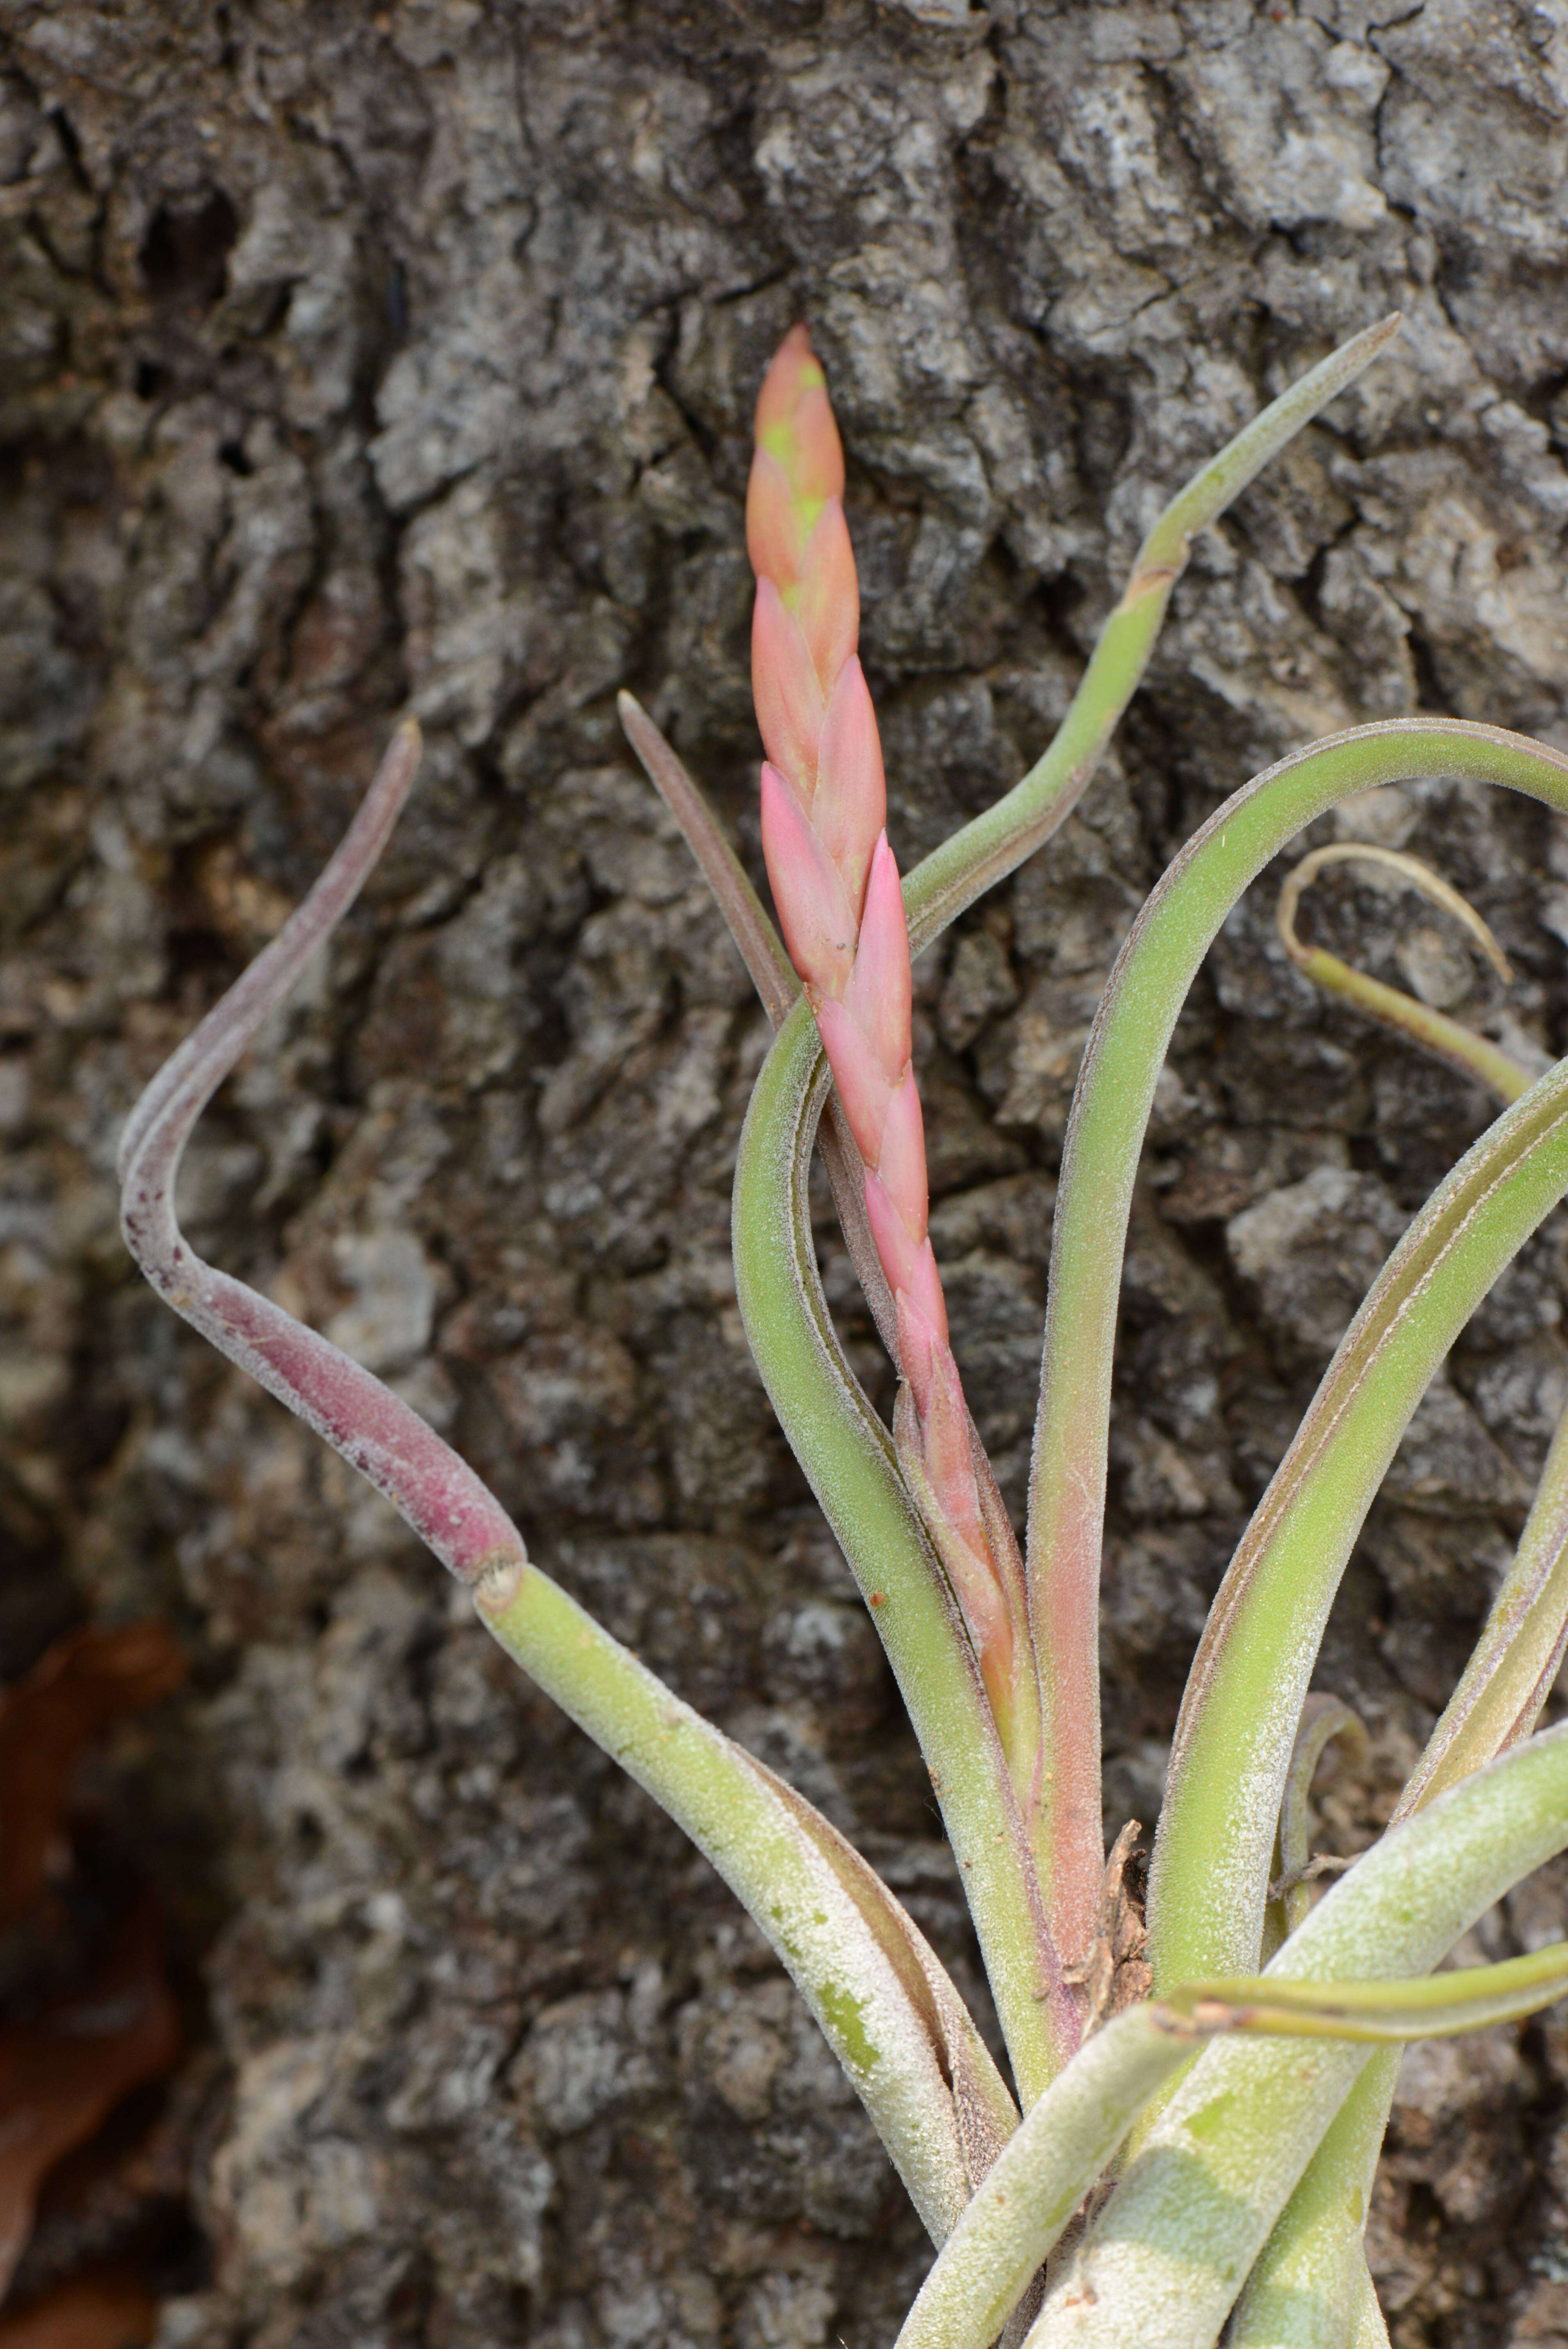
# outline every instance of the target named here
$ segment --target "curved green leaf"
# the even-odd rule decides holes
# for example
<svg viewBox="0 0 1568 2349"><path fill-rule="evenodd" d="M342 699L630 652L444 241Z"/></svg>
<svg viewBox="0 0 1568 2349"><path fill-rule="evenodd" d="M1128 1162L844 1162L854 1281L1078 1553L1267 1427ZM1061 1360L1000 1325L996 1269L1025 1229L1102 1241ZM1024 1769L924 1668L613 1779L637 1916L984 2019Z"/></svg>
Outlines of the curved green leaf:
<svg viewBox="0 0 1568 2349"><path fill-rule="evenodd" d="M1012 791L928 856L905 880L913 950L917 954L984 892L1017 867L1059 825L1081 795L1148 662L1171 593L1187 563L1193 537L1221 517L1236 497L1295 435L1369 366L1400 326L1397 312L1347 341L1263 410L1167 505L1140 548L1123 595L1103 627L1086 673L1056 737L1037 764Z"/></svg>
<svg viewBox="0 0 1568 2349"><path fill-rule="evenodd" d="M1511 1569L1496 1598L1480 1640L1394 1813L1397 1822L1530 1733L1556 1676L1568 1636L1568 1420L1566 1415L1556 1432L1545 1471ZM1391 2108L1396 2065L1371 2064L1326 2137L1257 2263L1235 2323L1237 2349L1333 2349L1345 2333L1340 2303L1370 2292L1362 2244L1367 2199ZM1314 2300L1314 2276L1325 2279L1321 2299Z"/></svg>
<svg viewBox="0 0 1568 2349"><path fill-rule="evenodd" d="M1387 2339L1366 2262L1363 2240L1373 2183L1398 2069L1398 2052L1387 2051L1372 2057L1323 2138L1253 2266L1230 2324L1231 2349L1351 2349Z"/></svg>
<svg viewBox="0 0 1568 2349"><path fill-rule="evenodd" d="M1212 2043L1193 2065L1051 2290L1028 2344L1039 2349L1209 2349L1316 2147L1368 2061L1369 2048L1328 2038L1255 2039L1235 2034ZM1520 1745L1387 1833L1333 1889L1275 1958L1263 1979L1280 2000L1301 1980L1334 1985L1336 2001L1350 2002L1349 1984L1427 1971L1497 1898L1568 1844L1568 1723Z"/></svg>
<svg viewBox="0 0 1568 2349"><path fill-rule="evenodd" d="M934 2240L941 2243L1016 2122L1016 2111L962 2002L921 1933L878 1877L820 1813L665 1686L544 1575L531 1566L508 1570L476 1588L475 1605L490 1636L682 1826L751 1914L789 1971L854 2085Z"/></svg>
<svg viewBox="0 0 1568 2349"><path fill-rule="evenodd" d="M940 2241L1016 2118L1011 2101L975 2029L939 1964L892 1895L813 1808L693 1713L529 1562L521 1534L482 1482L398 1395L274 1302L202 1262L180 1232L173 1199L181 1155L205 1102L357 895L388 836L416 771L418 730L400 728L343 842L291 920L152 1081L127 1122L120 1150L125 1237L137 1261L172 1308L369 1477L469 1588L500 1641L693 1835L745 1903L791 1971L869 2109L934 2238Z"/></svg>
<svg viewBox="0 0 1568 2349"><path fill-rule="evenodd" d="M1498 1270L1568 1182L1561 1115L1567 1078L1554 1071L1509 1111L1437 1195L1342 1347L1227 1576L1188 1686L1150 1887L1150 1920L1157 1985L1256 1963L1278 1803L1323 1620L1365 1511L1432 1370ZM1138 1159L1160 1071L1182 1000L1223 919L1265 864L1295 833L1349 792L1434 771L1507 785L1568 808L1568 758L1497 729L1417 719L1355 730L1292 755L1235 793L1185 846L1146 904L1111 974L1081 1070L1064 1152L1053 1239L1045 1364L1032 1475L1028 1552L1032 1608L1046 1671L1047 1754L1057 1775L1098 1783L1097 1587L1103 1522L1111 1364L1125 1238Z"/></svg>
<svg viewBox="0 0 1568 2349"><path fill-rule="evenodd" d="M1204 2029L1254 2032L1275 2036L1332 2038L1372 2044L1405 2044L1426 2037L1457 2035L1525 2017L1568 1993L1568 1942L1559 1942L1513 1960L1412 1979L1366 1982L1264 1976L1190 1983L1168 1993L1160 2003L1165 2013Z"/></svg>
<svg viewBox="0 0 1568 2349"><path fill-rule="evenodd" d="M1322 1692L1311 1692L1305 1699L1281 1800L1277 1841L1280 1879L1271 1889L1271 1902L1277 1902L1284 1914L1279 1941L1303 1921L1312 1904L1308 1822L1310 1793L1317 1767L1326 1746L1336 1738L1345 1737L1353 1753L1365 1754L1367 1741L1365 1728L1357 1715L1338 1699Z"/></svg>
<svg viewBox="0 0 1568 2349"><path fill-rule="evenodd" d="M1512 971L1489 926L1472 906L1437 872L1408 854L1360 842L1337 842L1309 853L1288 874L1276 907L1276 927L1291 960L1311 981L1488 1086L1502 1102L1511 1102L1529 1087L1534 1074L1486 1038L1425 1003L1357 969L1324 948L1304 945L1295 931L1295 912L1303 890L1326 864L1351 863L1374 865L1391 872L1460 923L1501 979L1511 981Z"/></svg>
<svg viewBox="0 0 1568 2349"><path fill-rule="evenodd" d="M1421 1396L1464 1324L1501 1271L1568 1188L1568 1063L1562 1063L1505 1112L1440 1187L1399 1244L1357 1315L1229 1568L1204 1629L1178 1724L1150 1884L1150 1946L1157 1984L1190 1974L1199 1963L1253 1959L1258 1945L1276 1804L1288 1765L1295 1710L1304 1697L1339 1579L1373 1498Z"/></svg>
<svg viewBox="0 0 1568 2349"><path fill-rule="evenodd" d="M1395 1818L1404 1816L1532 1730L1557 1676L1568 1640L1568 1419L1565 1413L1554 1434L1542 1477L1508 1575L1498 1592L1477 1647L1397 1807Z"/></svg>

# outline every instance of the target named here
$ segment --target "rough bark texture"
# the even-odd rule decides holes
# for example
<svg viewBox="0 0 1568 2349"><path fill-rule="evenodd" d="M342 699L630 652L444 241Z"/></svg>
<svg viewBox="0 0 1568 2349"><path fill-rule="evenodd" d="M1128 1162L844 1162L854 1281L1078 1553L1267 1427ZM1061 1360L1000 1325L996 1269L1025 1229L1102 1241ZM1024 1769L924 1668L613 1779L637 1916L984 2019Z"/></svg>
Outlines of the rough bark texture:
<svg viewBox="0 0 1568 2349"><path fill-rule="evenodd" d="M198 1136L184 1194L192 1236L397 1381L491 1475L544 1564L861 1838L972 1983L962 1904L869 1627L776 1432L739 1335L727 1246L727 1189L763 1020L615 721L614 689L648 701L755 856L742 523L751 400L767 355L798 316L829 364L850 471L893 829L907 863L1020 773L1057 717L1125 561L1159 501L1271 392L1338 338L1398 304L1408 336L1199 548L1150 678L1083 812L919 975L921 1055L955 1344L1009 1500L1017 1505L1037 1368L1051 1185L1076 1061L1102 975L1168 854L1227 790L1314 733L1414 709L1487 718L1568 744L1568 7L1521 0L5 0L0 7L0 1671L22 1671L63 1625L157 1612L197 1659L182 1696L119 1751L99 1791L123 1849L158 1885L205 2052L175 2104L199 2235L167 2276L164 2348L857 2349L888 2342L925 2254L871 2135L762 1945L682 1841L489 1648L388 1511L181 1329L134 1278L117 1242L109 1170L119 1121L167 1049L276 926L343 823L405 701L419 710L429 757L367 904ZM1202 1613L1248 1506L1401 1220L1486 1120L1480 1093L1313 999L1275 947L1266 882L1228 926L1181 1027L1150 1154L1130 1268L1107 1591L1108 1817L1149 1819ZM1477 1319L1408 1444L1352 1571L1319 1673L1375 1732L1370 1776L1329 1799L1329 1839L1365 1837L1461 1662L1568 1382L1562 1232L1547 1231ZM1549 2023L1411 2058L1373 2248L1398 2348L1568 2341L1568 2031ZM1357 805L1339 831L1408 846L1439 864L1490 917L1520 978L1506 999L1429 910L1341 875L1315 893L1316 934L1526 1050L1568 1042L1568 836L1535 809L1425 780ZM1487 1947L1563 1930L1563 1879L1539 1885L1487 1933ZM36 2240L19 2291L37 2289L81 2246L64 2218ZM832 1293L885 1400L841 1249L823 1233Z"/></svg>

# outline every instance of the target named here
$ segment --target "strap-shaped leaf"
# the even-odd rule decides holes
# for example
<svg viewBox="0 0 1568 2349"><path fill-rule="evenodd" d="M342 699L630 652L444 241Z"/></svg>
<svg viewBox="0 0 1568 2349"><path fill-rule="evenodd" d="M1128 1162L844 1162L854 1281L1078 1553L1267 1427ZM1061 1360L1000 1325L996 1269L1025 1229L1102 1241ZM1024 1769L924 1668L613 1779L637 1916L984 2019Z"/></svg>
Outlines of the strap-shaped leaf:
<svg viewBox="0 0 1568 2349"><path fill-rule="evenodd" d="M790 1973L861 2096L934 2241L942 2241L1017 2121L1016 2108L949 1978L911 1919L861 1857L810 1804L672 1692L536 1568L508 1568L476 1588L478 1612L497 1642L680 1825L752 1915Z"/></svg>
<svg viewBox="0 0 1568 2349"><path fill-rule="evenodd" d="M1451 2036L1520 2019L1568 1994L1568 1943L1559 1942L1518 1958L1484 1966L1403 1980L1326 1982L1271 1975L1184 1984L1161 2001L1163 2012L1203 2028L1251 2031L1278 2036L1334 2038L1372 2044L1405 2044L1431 2036Z"/></svg>
<svg viewBox="0 0 1568 2349"><path fill-rule="evenodd" d="M1319 2145L1255 2263L1230 2323L1233 2349L1363 2349L1364 2344L1387 2341L1367 2267L1363 2240L1375 2177L1398 2069L1399 2053L1395 2049L1376 2054L1367 2064Z"/></svg>
<svg viewBox="0 0 1568 2349"><path fill-rule="evenodd" d="M1338 1699L1324 1692L1310 1692L1305 1699L1281 1800L1277 1840L1280 1878L1270 1889L1270 1899L1280 1910L1279 1929L1267 1955L1303 1920L1312 1906L1311 1882L1314 1872L1328 1872L1311 1859L1308 1837L1309 1798L1317 1766L1329 1743L1343 1736L1354 1753L1366 1753L1366 1731L1358 1717Z"/></svg>
<svg viewBox="0 0 1568 2349"><path fill-rule="evenodd" d="M617 694L617 711L628 741L681 830L725 919L775 1029L781 1025L799 994L801 986L779 934L700 789L665 737L629 691Z"/></svg>
<svg viewBox="0 0 1568 2349"><path fill-rule="evenodd" d="M1150 1894L1156 1986L1256 1964L1278 1803L1324 1619L1365 1511L1430 1374L1487 1286L1568 1180L1561 1123L1568 1077L1555 1071L1512 1107L1440 1190L1354 1326L1232 1565L1198 1655L1179 1730ZM1498 729L1419 719L1354 730L1283 760L1228 801L1182 850L1142 910L1108 983L1080 1073L1065 1146L1053 1237L1045 1366L1032 1475L1028 1556L1034 1618L1047 1668L1047 1755L1084 1769L1083 1743L1092 1731L1098 1768L1097 1590L1103 1522L1111 1362L1126 1233L1137 1163L1160 1071L1182 1000L1223 919L1265 864L1297 830L1351 792L1434 771L1506 785L1568 807L1568 758Z"/></svg>
<svg viewBox="0 0 1568 2349"><path fill-rule="evenodd" d="M1396 1817L1403 1816L1532 1730L1562 1664L1568 1640L1568 1420L1566 1413L1555 1432L1542 1480L1508 1575L1497 1595L1478 1645L1397 1807Z"/></svg>
<svg viewBox="0 0 1568 2349"><path fill-rule="evenodd" d="M1216 2040L1197 2059L1051 2290L1028 2344L1039 2349L1212 2349L1229 2310L1317 2145L1367 2063L1370 2048L1329 2038L1259 2039L1237 2034ZM1331 1890L1275 1958L1264 1977L1275 1997L1303 1980L1333 1986L1336 2000L1350 2003L1349 1983L1398 1981L1428 1971L1480 1914L1515 1883L1568 1845L1568 1724L1534 1736L1388 1832Z"/></svg>
<svg viewBox="0 0 1568 2349"><path fill-rule="evenodd" d="M1530 1733L1559 1670L1568 1635L1568 1420L1567 1416L1556 1432L1543 1476L1516 1553L1471 1659L1395 1810L1399 1820ZM1259 2259L1235 2321L1236 2349L1315 2349L1344 2335L1340 2309L1371 2292L1362 2244L1370 2187L1387 2123L1398 2066L1374 2063L1332 2126ZM1314 2301L1313 2276L1340 2282ZM1320 2334L1310 2328L1321 2317L1329 2329Z"/></svg>
<svg viewBox="0 0 1568 2349"><path fill-rule="evenodd" d="M813 1807L698 1716L528 1561L521 1534L480 1479L403 1401L326 1340L255 1291L205 1264L186 1244L174 1216L174 1186L188 1134L213 1091L357 895L394 824L418 762L418 731L401 728L347 834L300 909L150 1085L127 1123L120 1154L127 1243L150 1281L179 1313L366 1475L474 1595L488 1625L516 1660L686 1828L744 1902L795 1979L866 2105L927 2226L942 2240L1016 2115L972 2021L934 1956L892 1895Z"/></svg>
<svg viewBox="0 0 1568 2349"><path fill-rule="evenodd" d="M1345 2349L1390 2349L1389 2334L1369 2272L1363 2261L1358 2270L1353 2288L1355 2305Z"/></svg>
<svg viewBox="0 0 1568 2349"><path fill-rule="evenodd" d="M1188 561L1192 540L1218 518L1283 448L1372 363L1400 326L1397 312L1345 343L1260 412L1165 508L1139 551L1124 594L1104 626L1086 673L1056 737L1037 764L1007 794L928 856L905 880L913 947L917 954L984 892L1009 874L1056 830L1081 795L1148 662L1172 591Z"/></svg>
<svg viewBox="0 0 1568 2349"><path fill-rule="evenodd" d="M1356 1352L1352 1330L1227 1578L1190 1682L1150 1903L1158 1981L1169 1982L1216 1958L1228 1930L1231 1962L1256 1954L1250 1932L1267 1866L1267 1800L1253 1773L1286 1767L1289 1707L1304 1690L1335 1587L1377 1483L1430 1371L1407 1358L1403 1402L1387 1391L1399 1381L1401 1342L1419 1338L1420 1309L1428 1314L1426 1361L1433 1368L1466 1316L1466 1257L1474 1293L1477 1247L1485 1255L1489 1167L1466 1165L1431 1205L1447 1224L1429 1236L1424 1261L1412 1265L1408 1297L1398 1285L1383 1293L1382 1335ZM1550 1502L1538 1516L1510 1607L1494 1617L1493 1639L1468 1677L1454 1731L1468 1708L1480 1710L1471 1761L1481 1759L1502 1715L1519 1723L1561 1639L1563 1594L1554 1582L1563 1531ZM1470 728L1431 758L1431 766L1508 783L1561 805L1563 761L1537 747ZM1346 2121L1343 2147L1326 2164L1327 2174L1374 2165L1387 2107L1359 2132ZM1321 1502L1337 1450L1344 1517L1327 1540L1322 1519L1291 1506L1298 1483L1306 1481ZM1551 1199L1552 1182L1517 1222L1512 1239L1492 1216L1492 1276ZM1253 797L1252 786L1204 829L1214 843L1249 847L1244 825L1233 832L1229 819ZM1253 1872L1244 1888L1238 1869L1222 1890L1216 1859L1228 1856ZM1310 752L1279 769L1294 792ZM1189 1776L1181 1766L1185 1729L1200 1756ZM1343 2248L1339 2266L1355 2276L1361 2261L1357 2225L1354 2259ZM1277 1570L1250 1580L1260 1555ZM1538 1133L1546 1159L1561 1145ZM1245 1779L1247 1803L1227 1803ZM1104 1186L1096 1187L1095 1210L1104 1216ZM1343 743L1326 747L1338 767ZM1506 1183L1506 1170L1494 1164L1489 1173ZM1258 2289L1269 2283L1271 2252ZM1235 1814L1258 1803L1244 1823Z"/></svg>
<svg viewBox="0 0 1568 2349"><path fill-rule="evenodd" d="M930 2271L898 2340L898 2349L986 2349L1085 2197L1101 2177L1146 2102L1202 2040L1227 2033L1387 2044L1466 2032L1533 2013L1568 1992L1568 1943L1497 1965L1393 1982L1263 1978L1188 1984L1157 2003L1136 2007L1109 2022L1029 2111L975 2196ZM1328 2280L1314 2272L1307 2245L1295 2241L1296 2259L1279 2268L1280 2298L1304 2273L1319 2291ZM1344 2261L1336 2298L1346 2317L1358 2298L1357 2261ZM1337 2334L1324 2333L1325 2349L1346 2333L1343 2323Z"/></svg>
<svg viewBox="0 0 1568 2349"><path fill-rule="evenodd" d="M1255 1954L1273 1837L1268 1815L1288 1766L1293 1712L1304 1695L1339 1579L1377 1490L1422 1395L1470 1313L1531 1234L1568 1189L1568 1063L1561 1064L1511 1107L1462 1160L1404 1237L1361 1308L1235 1555L1204 1629L1178 1724L1150 1888L1150 1933L1157 1985L1219 1955L1244 1962Z"/></svg>

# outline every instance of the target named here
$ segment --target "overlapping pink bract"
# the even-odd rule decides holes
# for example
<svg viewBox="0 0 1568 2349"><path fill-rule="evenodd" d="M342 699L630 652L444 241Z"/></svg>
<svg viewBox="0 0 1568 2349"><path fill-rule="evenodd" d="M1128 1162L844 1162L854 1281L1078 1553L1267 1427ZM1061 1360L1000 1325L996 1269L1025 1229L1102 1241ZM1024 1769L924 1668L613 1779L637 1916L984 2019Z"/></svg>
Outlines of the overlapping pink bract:
<svg viewBox="0 0 1568 2349"><path fill-rule="evenodd" d="M866 1207L874 1243L896 1303L901 1364L915 1410L925 1493L920 1495L991 1683L1006 1685L1012 1645L1006 1606L993 1563L940 1279L928 1236L928 1187L922 1114L911 1057L912 982L909 939L897 865L885 834L885 778L875 716L858 654L859 588L843 508L844 459L823 376L803 326L795 327L774 357L758 399L747 509L748 546L758 578L752 639L753 692L767 759L761 772L762 835L768 871L785 942L811 1001L848 1123L864 1162Z"/></svg>

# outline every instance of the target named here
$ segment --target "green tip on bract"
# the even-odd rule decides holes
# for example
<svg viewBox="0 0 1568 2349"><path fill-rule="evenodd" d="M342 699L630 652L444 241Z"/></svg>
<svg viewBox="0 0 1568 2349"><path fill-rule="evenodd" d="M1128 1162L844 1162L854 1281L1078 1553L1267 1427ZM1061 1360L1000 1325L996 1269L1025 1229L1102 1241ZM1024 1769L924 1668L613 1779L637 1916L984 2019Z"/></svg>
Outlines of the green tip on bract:
<svg viewBox="0 0 1568 2349"><path fill-rule="evenodd" d="M841 497L845 481L842 448L828 396L825 373L811 349L807 328L800 324L787 336L769 368L758 401L754 427L756 446L779 465L787 480L803 534L809 530L830 498Z"/></svg>

